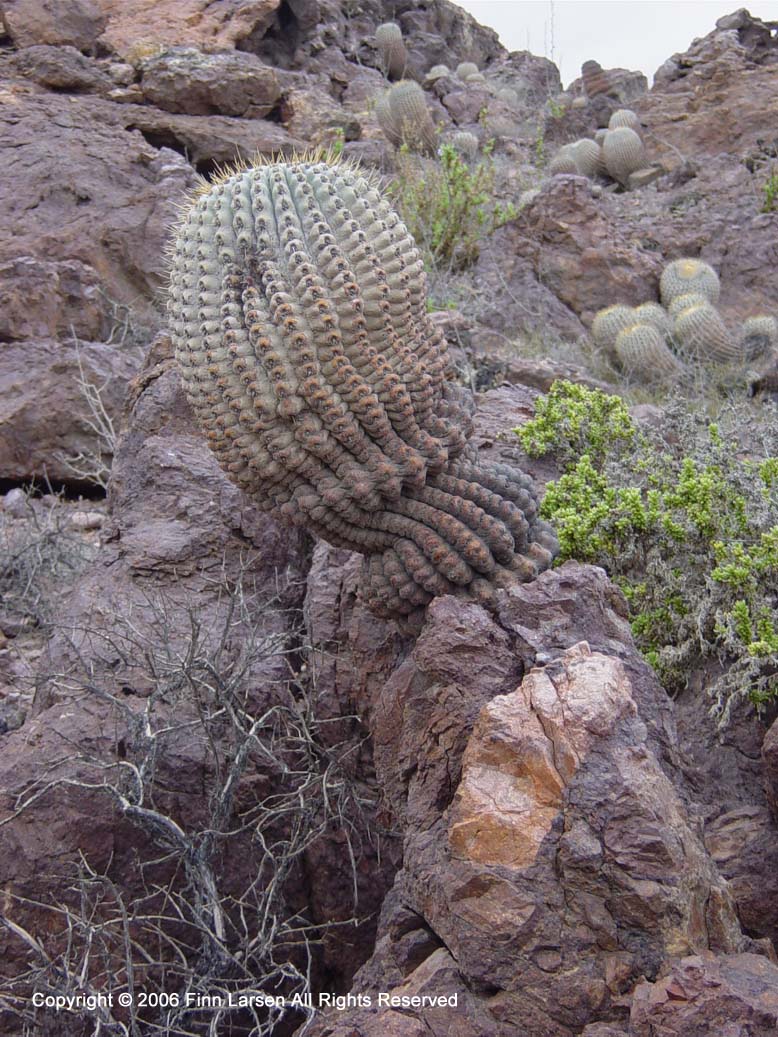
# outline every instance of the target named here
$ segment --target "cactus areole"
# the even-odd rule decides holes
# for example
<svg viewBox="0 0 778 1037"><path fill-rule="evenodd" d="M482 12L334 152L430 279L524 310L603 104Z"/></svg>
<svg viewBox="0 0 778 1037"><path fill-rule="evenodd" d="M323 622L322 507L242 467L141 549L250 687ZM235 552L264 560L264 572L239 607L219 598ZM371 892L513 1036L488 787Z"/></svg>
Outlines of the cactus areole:
<svg viewBox="0 0 778 1037"><path fill-rule="evenodd" d="M369 179L346 164L316 158L230 170L198 192L181 213L170 250L169 318L185 390L196 418L224 470L262 508L338 546L366 555L362 592L368 606L380 616L401 617L417 613L437 594L452 593L490 605L497 587L515 579L528 580L550 565L557 546L550 528L540 520L531 480L516 468L481 463L467 441L470 429L469 396L450 381L445 339L427 316L425 275L418 250L403 224Z"/></svg>

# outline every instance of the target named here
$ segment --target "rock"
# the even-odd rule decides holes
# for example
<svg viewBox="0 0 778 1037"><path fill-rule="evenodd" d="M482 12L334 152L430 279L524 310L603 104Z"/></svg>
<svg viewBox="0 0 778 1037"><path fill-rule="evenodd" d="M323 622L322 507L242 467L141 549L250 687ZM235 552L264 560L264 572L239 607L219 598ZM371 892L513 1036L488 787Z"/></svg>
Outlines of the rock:
<svg viewBox="0 0 778 1037"><path fill-rule="evenodd" d="M775 818L778 820L778 721L774 721L763 741L761 752L764 765L765 777L765 792Z"/></svg>
<svg viewBox="0 0 778 1037"><path fill-rule="evenodd" d="M98 340L110 334L109 304L101 292L100 281L94 268L76 260L47 261L29 256L22 256L0 263L0 340L6 341L30 338L76 337L91 340Z"/></svg>
<svg viewBox="0 0 778 1037"><path fill-rule="evenodd" d="M0 205L6 233L0 246L0 263L15 262L21 255L45 262L75 261L95 271L109 300L132 305L134 321L149 323L158 319L153 301L164 279L164 248L176 203L194 183L194 173L181 157L150 146L139 133L128 133L117 122L104 119L103 112L122 108L94 98L53 94L32 95L12 84L0 106L0 143L6 155L5 172L0 190Z"/></svg>
<svg viewBox="0 0 778 1037"><path fill-rule="evenodd" d="M104 515L100 512L90 511L80 511L72 514L69 518L69 524L75 529L89 531L98 529L103 525L104 519Z"/></svg>
<svg viewBox="0 0 778 1037"><path fill-rule="evenodd" d="M315 86L310 88L294 89L285 93L281 109L281 116L289 133L310 146L328 145L337 139L344 141L357 141L362 135L362 125L359 119Z"/></svg>
<svg viewBox="0 0 778 1037"><path fill-rule="evenodd" d="M647 79L642 73L621 69L604 70L598 62L590 60L581 65L583 91L590 100L602 96L617 103L613 106L613 110L620 106L624 108L647 92L648 86Z"/></svg>
<svg viewBox="0 0 778 1037"><path fill-rule="evenodd" d="M7 492L2 498L2 508L4 513L9 516L15 518L23 518L28 512L29 508L27 495L24 490L18 487L14 487Z"/></svg>
<svg viewBox="0 0 778 1037"><path fill-rule="evenodd" d="M128 60L136 60L174 45L191 46L224 51L235 48L254 34L261 34L272 25L281 0L254 0L249 4L229 0L215 9L209 0L136 0L132 3L110 0L108 21L100 41L101 45Z"/></svg>
<svg viewBox="0 0 778 1037"><path fill-rule="evenodd" d="M488 70L489 84L495 91L506 87L516 91L521 106L534 109L545 104L549 97L557 96L562 90L559 72L555 64L547 58L532 54L528 51L516 51L491 65Z"/></svg>
<svg viewBox="0 0 778 1037"><path fill-rule="evenodd" d="M770 1037L778 1026L778 967L765 958L751 954L735 954L718 957L708 954L688 956L674 964L668 975L653 983L642 983L636 989L630 1015L630 1037L706 1037L710 1034L742 1034L751 1037Z"/></svg>
<svg viewBox="0 0 778 1037"><path fill-rule="evenodd" d="M40 44L60 46L71 46L81 51L91 52L107 21L98 0L5 0L2 13L3 26L17 48L24 48Z"/></svg>
<svg viewBox="0 0 778 1037"><path fill-rule="evenodd" d="M237 52L206 54L196 48L174 47L156 56L144 60L141 65L141 87L146 100L157 107L173 113L193 115L222 115L261 118L272 110L280 97L280 88L275 70L259 61L254 55Z"/></svg>
<svg viewBox="0 0 778 1037"><path fill-rule="evenodd" d="M95 456L95 463L86 465L97 475L101 463L110 468L112 448L108 437L97 434L97 419L90 406L82 380L96 386L106 414L117 428L127 385L141 364L138 348L125 349L97 342L61 343L48 339L26 339L22 342L5 343L0 351L0 478L15 480L48 479L55 483L80 484L88 480L77 472L81 465L76 459L79 455Z"/></svg>
<svg viewBox="0 0 778 1037"><path fill-rule="evenodd" d="M22 76L49 89L77 93L107 92L112 84L112 80L94 60L86 57L74 47L68 46L34 45L25 48L9 57L8 66L13 73Z"/></svg>
<svg viewBox="0 0 778 1037"><path fill-rule="evenodd" d="M728 811L710 820L705 827L705 844L724 877L737 904L739 918L744 929L752 935L770 939L778 950L778 870L774 867L778 854L778 828L766 807L752 804Z"/></svg>
<svg viewBox="0 0 778 1037"><path fill-rule="evenodd" d="M627 185L629 190L635 190L644 187L660 178L666 171L660 164L643 169L637 170L629 175Z"/></svg>

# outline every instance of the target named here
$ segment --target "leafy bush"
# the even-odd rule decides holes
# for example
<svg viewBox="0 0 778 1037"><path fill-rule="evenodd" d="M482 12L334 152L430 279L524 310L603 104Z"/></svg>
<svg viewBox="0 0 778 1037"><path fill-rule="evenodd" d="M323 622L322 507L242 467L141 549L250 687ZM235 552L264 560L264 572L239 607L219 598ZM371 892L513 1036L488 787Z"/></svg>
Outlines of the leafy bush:
<svg viewBox="0 0 778 1037"><path fill-rule="evenodd" d="M487 143L476 162L469 163L459 155L451 144L442 144L437 162L425 161L404 147L399 150L397 172L388 192L406 225L424 254L427 269L462 269L477 260L481 241L491 232L516 215L515 207L510 203L502 205L495 198L495 173L491 146Z"/></svg>
<svg viewBox="0 0 778 1037"><path fill-rule="evenodd" d="M529 455L556 454L564 473L548 486L541 511L556 527L561 544L560 561L571 558L603 566L628 598L636 643L671 692L683 689L692 668L706 658L716 658L724 669L713 687L716 709L725 720L734 695L747 694L756 704L778 698L778 439L773 409L766 420L744 404L723 409L716 424L679 402L668 409L661 435L652 436L638 429L621 398L560 381L538 403L535 418L516 431Z"/></svg>
<svg viewBox="0 0 778 1037"><path fill-rule="evenodd" d="M762 209L762 213L770 213L778 211L778 169L772 169L770 175L763 186L764 199Z"/></svg>

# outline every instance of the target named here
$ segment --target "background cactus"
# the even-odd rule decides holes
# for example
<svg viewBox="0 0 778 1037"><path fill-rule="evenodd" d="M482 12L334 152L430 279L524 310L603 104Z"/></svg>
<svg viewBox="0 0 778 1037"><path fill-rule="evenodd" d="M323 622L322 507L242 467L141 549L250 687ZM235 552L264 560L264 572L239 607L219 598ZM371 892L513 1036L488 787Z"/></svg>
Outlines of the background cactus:
<svg viewBox="0 0 778 1037"><path fill-rule="evenodd" d="M649 324L655 327L666 338L671 337L673 326L673 321L667 311L658 303L650 301L637 306L634 311L636 322L643 324Z"/></svg>
<svg viewBox="0 0 778 1037"><path fill-rule="evenodd" d="M675 320L673 335L681 354L702 363L709 362L725 364L735 363L744 359L742 349L730 334L717 311L711 304L706 302L683 310Z"/></svg>
<svg viewBox="0 0 778 1037"><path fill-rule="evenodd" d="M636 323L635 312L633 308L622 304L616 304L599 311L594 318L591 329L591 336L596 346L600 349L612 360L616 357L615 346L616 340L620 332L631 327Z"/></svg>
<svg viewBox="0 0 778 1037"><path fill-rule="evenodd" d="M375 38L379 53L382 71L391 80L401 80L405 74L408 58L407 50L404 43L400 26L393 22L388 22L378 26L375 33Z"/></svg>
<svg viewBox="0 0 778 1037"><path fill-rule="evenodd" d="M606 171L602 149L594 140L585 138L573 143L571 152L577 171L582 175L592 178L599 175L603 175Z"/></svg>
<svg viewBox="0 0 778 1037"><path fill-rule="evenodd" d="M426 74L425 81L429 82L433 82L437 80L452 75L451 71L447 65L443 64L437 64L439 65L432 66Z"/></svg>
<svg viewBox="0 0 778 1037"><path fill-rule="evenodd" d="M468 84L486 84L486 79L484 75L480 72L471 73L465 77L464 82Z"/></svg>
<svg viewBox="0 0 778 1037"><path fill-rule="evenodd" d="M172 245L168 311L176 353L191 406L222 466L260 507L337 545L366 555L364 594L369 606L383 616L408 616L437 594L454 593L490 603L500 582L531 578L551 562L557 544L548 527L539 518L531 482L521 471L501 465L481 465L465 440L470 426L466 393L449 382L446 342L426 314L425 274L416 245L393 211L371 183L343 164L304 162L270 164L227 173L199 194L182 213Z"/></svg>
<svg viewBox="0 0 778 1037"><path fill-rule="evenodd" d="M479 73L480 71L476 63L470 62L462 62L457 65L456 72L456 76L464 82L468 76Z"/></svg>
<svg viewBox="0 0 778 1037"><path fill-rule="evenodd" d="M717 303L720 292L720 284L718 276L711 266L699 259L682 258L669 263L663 270L660 281L660 294L662 302L667 308L676 297L695 292L702 295L711 303Z"/></svg>
<svg viewBox="0 0 778 1037"><path fill-rule="evenodd" d="M631 129L640 135L642 128L639 118L634 111L626 109L619 109L611 114L608 125L608 129L616 129L622 127L626 127Z"/></svg>
<svg viewBox="0 0 778 1037"><path fill-rule="evenodd" d="M646 161L644 145L639 135L633 130L627 127L621 127L607 131L602 147L605 164L609 175L623 185L627 185L631 173L645 167Z"/></svg>
<svg viewBox="0 0 778 1037"><path fill-rule="evenodd" d="M548 171L550 175L565 174L570 173L574 174L578 172L578 168L576 163L572 144L568 144L562 146L556 153L549 164Z"/></svg>
<svg viewBox="0 0 778 1037"><path fill-rule="evenodd" d="M677 296L670 301L667 307L667 312L673 321L685 310L690 308L695 305L704 304L709 301L705 296L697 292L689 292Z"/></svg>
<svg viewBox="0 0 778 1037"><path fill-rule="evenodd" d="M503 103L513 108L519 107L519 96L518 91L511 87L504 86L497 91L496 97Z"/></svg>
<svg viewBox="0 0 778 1037"><path fill-rule="evenodd" d="M744 323L742 329L742 342L743 350L746 360L751 361L778 349L778 321L773 317L766 314L749 318Z"/></svg>
<svg viewBox="0 0 778 1037"><path fill-rule="evenodd" d="M387 139L395 146L406 145L412 150L434 155L438 142L437 132L428 110L423 89L419 84L413 81L401 81L390 88L388 92L376 102L376 117Z"/></svg>
<svg viewBox="0 0 778 1037"><path fill-rule="evenodd" d="M636 323L618 333L613 349L619 364L625 373L642 381L666 381L678 377L683 371L682 366L667 346L663 333L651 323Z"/></svg>
<svg viewBox="0 0 778 1037"><path fill-rule="evenodd" d="M475 134L465 131L458 131L453 134L450 139L451 144L460 156L470 161L474 160L478 152L479 145L479 141Z"/></svg>

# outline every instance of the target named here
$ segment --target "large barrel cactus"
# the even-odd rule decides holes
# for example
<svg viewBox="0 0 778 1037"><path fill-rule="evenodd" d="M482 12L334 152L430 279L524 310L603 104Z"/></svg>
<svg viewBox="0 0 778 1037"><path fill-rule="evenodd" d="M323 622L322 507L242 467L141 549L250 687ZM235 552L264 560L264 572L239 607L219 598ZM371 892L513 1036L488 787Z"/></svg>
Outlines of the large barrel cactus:
<svg viewBox="0 0 778 1037"><path fill-rule="evenodd" d="M608 172L613 179L626 186L629 181L629 176L646 165L646 157L643 143L639 135L633 130L625 126L621 126L614 129L610 129L605 136L602 145L604 161Z"/></svg>
<svg viewBox="0 0 778 1037"><path fill-rule="evenodd" d="M181 214L171 251L169 317L185 389L195 415L223 468L262 508L337 545L366 555L363 593L370 608L382 616L403 617L421 608L436 594L453 593L489 604L498 586L515 579L528 580L550 564L557 546L550 528L540 520L531 480L515 467L482 464L468 442L470 396L449 381L446 341L427 316L425 277L418 250L403 224L370 181L346 165L314 160L256 166L226 174L197 196Z"/></svg>
<svg viewBox="0 0 778 1037"><path fill-rule="evenodd" d="M679 296L694 293L702 295L711 303L717 303L720 292L720 283L718 275L710 265L699 259L693 258L683 258L670 262L663 270L660 281L660 293L663 304L669 307L672 301Z"/></svg>
<svg viewBox="0 0 778 1037"><path fill-rule="evenodd" d="M427 108L424 91L419 84L411 80L404 80L391 87L386 94L378 98L375 109L377 121L390 143L398 147L404 145L412 150L434 155L438 142L437 131Z"/></svg>

